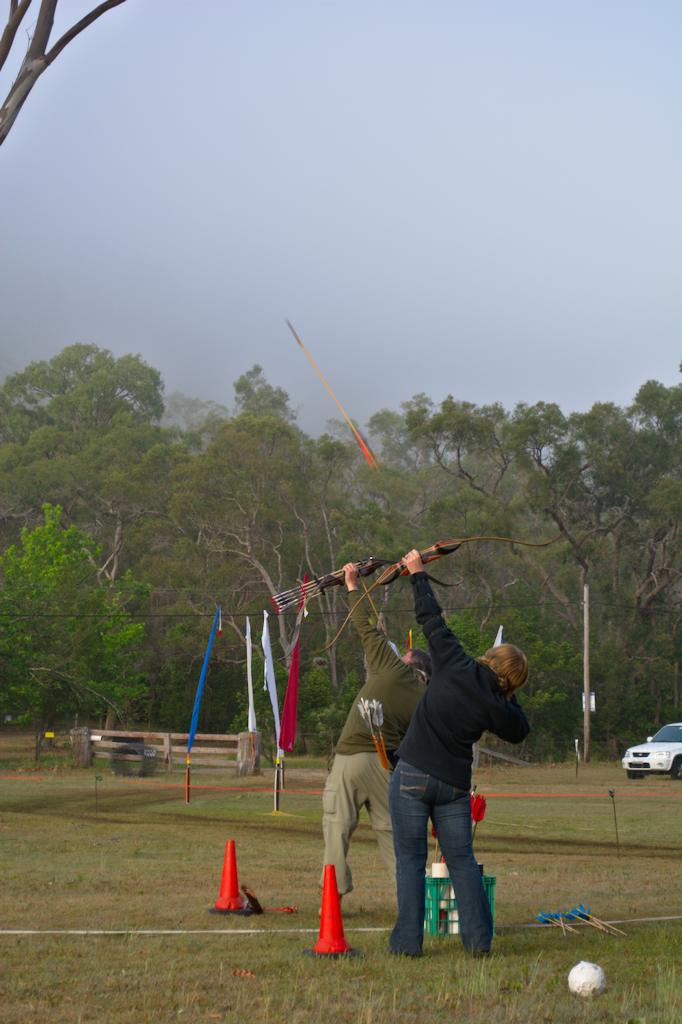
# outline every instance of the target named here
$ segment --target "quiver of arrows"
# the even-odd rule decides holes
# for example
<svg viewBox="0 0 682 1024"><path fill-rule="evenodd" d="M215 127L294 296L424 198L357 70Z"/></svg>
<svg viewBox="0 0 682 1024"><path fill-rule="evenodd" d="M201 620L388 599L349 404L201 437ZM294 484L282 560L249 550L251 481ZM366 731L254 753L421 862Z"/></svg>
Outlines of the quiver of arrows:
<svg viewBox="0 0 682 1024"><path fill-rule="evenodd" d="M369 700L361 698L357 705L361 716L370 733L381 764L384 769L390 770L391 766L388 757L382 732L383 720L383 708L381 702L376 700Z"/></svg>

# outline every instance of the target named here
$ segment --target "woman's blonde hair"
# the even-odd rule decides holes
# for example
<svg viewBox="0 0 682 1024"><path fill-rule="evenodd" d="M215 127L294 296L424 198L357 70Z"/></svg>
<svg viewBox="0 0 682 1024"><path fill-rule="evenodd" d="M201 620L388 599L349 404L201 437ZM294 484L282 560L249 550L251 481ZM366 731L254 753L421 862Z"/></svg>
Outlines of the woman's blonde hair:
<svg viewBox="0 0 682 1024"><path fill-rule="evenodd" d="M528 663L527 658L523 651L511 644L504 643L491 648L477 660L490 667L497 676L501 690L508 697L512 695L514 691L524 685L528 677Z"/></svg>

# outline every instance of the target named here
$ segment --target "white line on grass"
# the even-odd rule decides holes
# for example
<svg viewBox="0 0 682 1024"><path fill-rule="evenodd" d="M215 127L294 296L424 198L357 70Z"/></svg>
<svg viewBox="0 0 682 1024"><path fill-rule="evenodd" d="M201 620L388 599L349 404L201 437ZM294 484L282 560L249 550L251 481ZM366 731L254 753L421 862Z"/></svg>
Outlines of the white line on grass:
<svg viewBox="0 0 682 1024"><path fill-rule="evenodd" d="M50 935L73 936L108 936L123 935L127 936L196 935L219 935L304 934L319 933L319 928L254 928L250 929L113 929L0 929L0 936L43 936ZM610 924L628 924L678 921L682 920L682 915L620 919L604 922ZM393 930L387 927L346 927L344 931L359 933L384 933ZM547 924L527 923L496 926L498 931L526 928L547 928Z"/></svg>
<svg viewBox="0 0 682 1024"><path fill-rule="evenodd" d="M167 935L222 935L292 934L319 933L319 928L265 928L243 929L196 929L192 930L162 929L47 929L43 930L19 929L0 929L0 936L5 935L25 936L32 935L36 936L49 935L93 936L136 935L144 936ZM387 932L392 930L386 927L359 927L355 928L344 928L348 932Z"/></svg>

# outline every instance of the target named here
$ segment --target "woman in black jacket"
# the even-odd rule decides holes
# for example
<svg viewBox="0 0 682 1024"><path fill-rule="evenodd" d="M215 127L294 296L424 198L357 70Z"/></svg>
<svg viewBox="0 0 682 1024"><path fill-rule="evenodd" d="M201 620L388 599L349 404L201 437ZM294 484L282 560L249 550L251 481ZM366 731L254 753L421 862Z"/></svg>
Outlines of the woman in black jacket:
<svg viewBox="0 0 682 1024"><path fill-rule="evenodd" d="M397 868L398 917L389 942L391 953L417 956L422 954L428 819L434 823L457 899L461 940L467 950L477 956L489 952L492 940L492 919L479 868L472 851L470 802L472 747L486 730L514 744L522 741L530 731L528 722L513 693L526 682L528 672L527 659L521 650L509 644L498 645L476 660L467 655L443 619L442 612L432 592L419 552L413 549L404 558L414 590L416 617L428 640L432 663L432 681L414 713L409 729L397 752L400 759L391 781L390 800Z"/></svg>

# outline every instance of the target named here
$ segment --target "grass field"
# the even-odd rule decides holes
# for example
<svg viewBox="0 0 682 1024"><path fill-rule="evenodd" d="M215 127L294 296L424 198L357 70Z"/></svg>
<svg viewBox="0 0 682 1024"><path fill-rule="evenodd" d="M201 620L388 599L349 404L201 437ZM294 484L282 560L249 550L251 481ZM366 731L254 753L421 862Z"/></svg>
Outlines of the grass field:
<svg viewBox="0 0 682 1024"><path fill-rule="evenodd" d="M224 773L195 773L192 802L185 805L181 775L161 773L147 780L115 778L107 769L72 770L59 750L36 772L29 765L30 738L0 736L0 853L2 892L0 915L0 1020L5 1024L34 1021L67 1022L264 1021L404 1024L454 1020L466 1022L631 1022L677 1024L682 1020L682 921L632 921L682 915L682 784L667 779L630 783L614 765L582 766L577 780L573 766L483 769L476 774L479 790L488 796L488 813L475 838L478 858L497 879L495 955L484 961L467 958L457 938L427 938L425 958L414 962L386 954L387 931L394 919L393 883L384 873L368 823L361 823L351 848L356 890L343 900L345 935L363 956L334 962L303 956L317 938L321 844L320 792L326 773L320 766L289 768L279 817L272 813L272 772L243 781ZM257 917L218 917L206 913L218 895L225 840L236 840L240 881L252 887L266 908L296 904L297 914L266 913ZM575 936L556 929L525 928L540 910L564 908L587 902L598 917L622 921L626 937L608 937L586 926ZM568 994L566 974L581 959L599 962L607 973L608 993L590 1002ZM68 930L121 930L119 935L44 934ZM610 788L614 789L621 845L617 855ZM139 930L171 930L174 934L140 935ZM95 771L102 777L95 805ZM251 970L253 977L235 976L237 970Z"/></svg>

